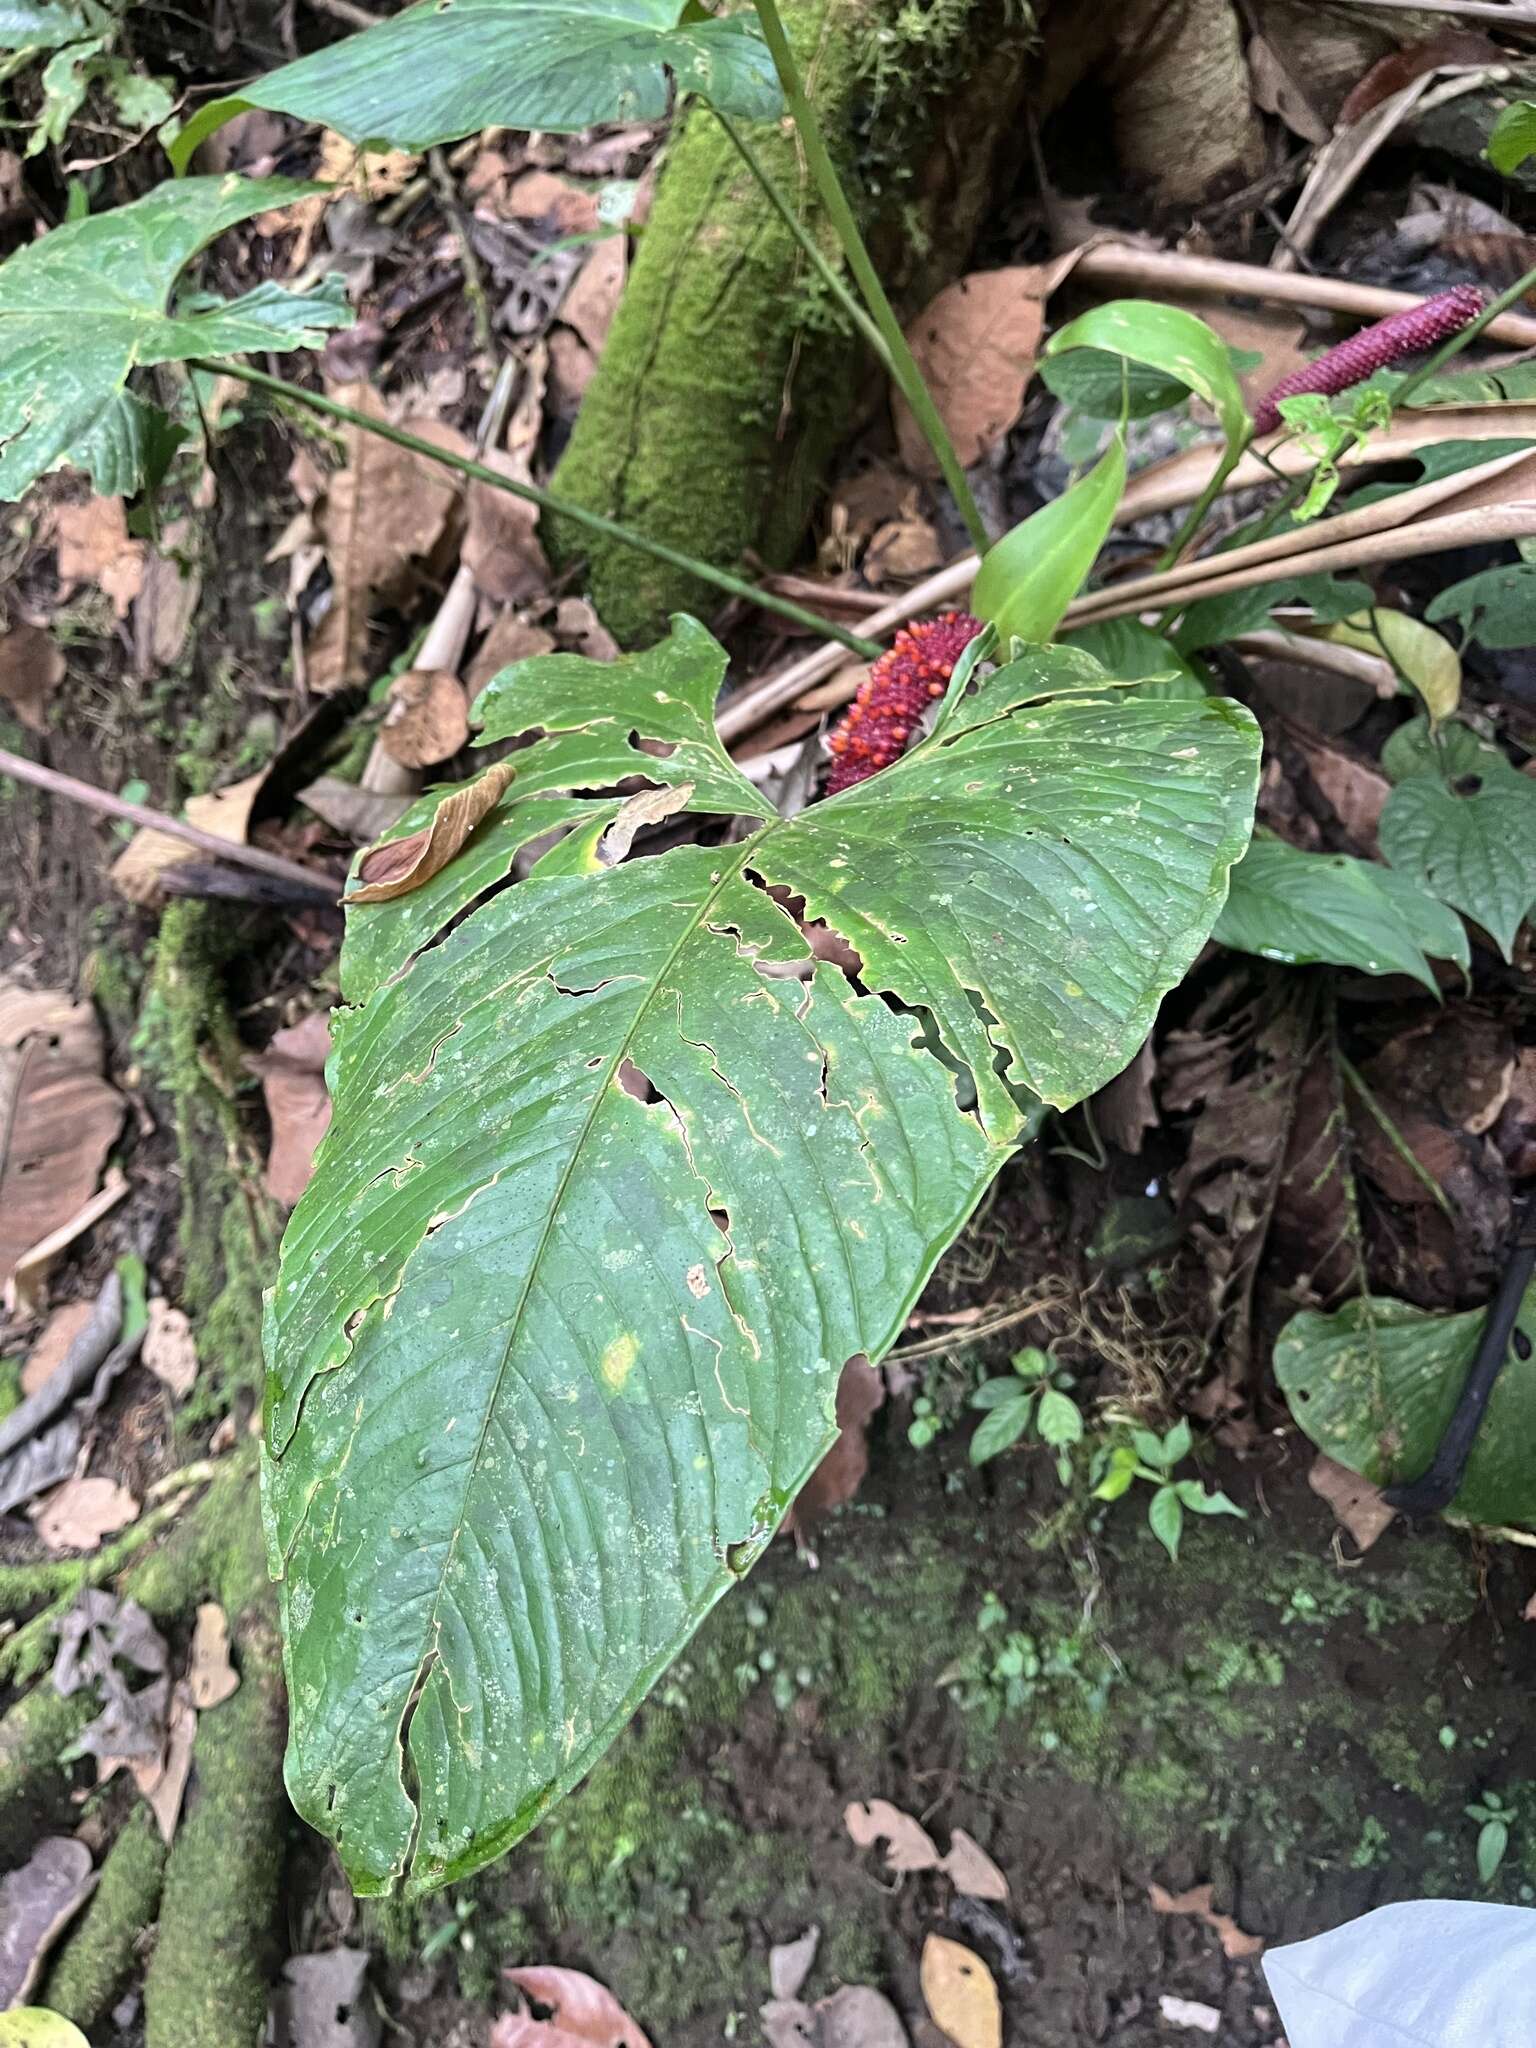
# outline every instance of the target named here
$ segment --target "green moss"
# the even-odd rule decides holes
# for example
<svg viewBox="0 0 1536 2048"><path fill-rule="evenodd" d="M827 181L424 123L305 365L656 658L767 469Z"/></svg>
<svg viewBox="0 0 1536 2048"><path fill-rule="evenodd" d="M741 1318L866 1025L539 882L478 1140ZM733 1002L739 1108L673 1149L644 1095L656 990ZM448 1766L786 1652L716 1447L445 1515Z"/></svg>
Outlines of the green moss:
<svg viewBox="0 0 1536 2048"><path fill-rule="evenodd" d="M165 1868L166 1849L149 1809L139 1804L131 1810L102 1864L99 1882L82 1919L48 1978L44 2002L84 2029L101 2018L133 1964L139 1939L155 1920Z"/></svg>
<svg viewBox="0 0 1536 2048"><path fill-rule="evenodd" d="M171 1102L181 1176L182 1200L179 1240L185 1262L180 1301L196 1325L201 1374L179 1420L184 1430L223 1410L237 1389L260 1387L262 1291L272 1273L280 1229L276 1210L261 1188L258 1169L234 1097L243 1080L242 1049L224 989L224 965L242 942L239 925L206 904L176 903L164 911L135 1047L150 1079Z"/></svg>
<svg viewBox="0 0 1536 2048"><path fill-rule="evenodd" d="M248 2048L262 2037L275 1952L273 1916L287 1813L281 1770L285 1719L277 1635L265 1618L251 1615L235 1632L235 1652L242 1684L229 1699L199 1717L194 1754L194 1780L166 1874L157 1940L145 1983L146 2048Z"/></svg>
<svg viewBox="0 0 1536 2048"><path fill-rule="evenodd" d="M18 1356L0 1357L0 1421L19 1405L21 1398L21 1371L24 1361Z"/></svg>

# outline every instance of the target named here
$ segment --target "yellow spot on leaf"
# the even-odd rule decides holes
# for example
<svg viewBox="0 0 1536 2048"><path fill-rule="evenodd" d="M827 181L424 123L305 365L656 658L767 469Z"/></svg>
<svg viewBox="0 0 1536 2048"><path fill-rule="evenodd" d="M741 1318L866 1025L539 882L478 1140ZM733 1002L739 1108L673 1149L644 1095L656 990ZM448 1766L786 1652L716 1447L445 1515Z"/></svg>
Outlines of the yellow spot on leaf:
<svg viewBox="0 0 1536 2048"><path fill-rule="evenodd" d="M604 1350L600 1364L601 1375L606 1385L615 1393L622 1391L638 1355L639 1341L633 1333L623 1333L612 1340Z"/></svg>

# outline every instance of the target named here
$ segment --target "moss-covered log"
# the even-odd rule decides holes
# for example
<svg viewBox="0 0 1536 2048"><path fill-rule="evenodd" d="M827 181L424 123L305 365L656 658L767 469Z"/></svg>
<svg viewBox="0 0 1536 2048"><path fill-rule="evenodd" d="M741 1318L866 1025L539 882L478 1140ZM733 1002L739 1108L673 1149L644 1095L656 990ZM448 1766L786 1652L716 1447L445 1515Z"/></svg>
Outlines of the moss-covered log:
<svg viewBox="0 0 1536 2048"><path fill-rule="evenodd" d="M133 1965L146 1931L155 1921L166 1861L166 1848L147 1806L133 1808L104 1859L98 1885L47 1984L46 2004L83 2028L94 2025L107 2011Z"/></svg>
<svg viewBox="0 0 1536 2048"><path fill-rule="evenodd" d="M555 483L562 494L714 563L784 562L802 535L829 458L872 389L868 356L707 108L695 105L672 146L619 310ZM914 309L964 264L1001 143L1012 135L1031 37L1032 10L1018 0L937 0L917 9L901 0L794 0L785 12L807 83L893 291ZM715 594L692 577L553 521L545 535L562 561L586 558L588 588L611 631L630 644L655 636L674 609L712 609ZM835 261L840 261L787 124L748 129L767 171Z"/></svg>

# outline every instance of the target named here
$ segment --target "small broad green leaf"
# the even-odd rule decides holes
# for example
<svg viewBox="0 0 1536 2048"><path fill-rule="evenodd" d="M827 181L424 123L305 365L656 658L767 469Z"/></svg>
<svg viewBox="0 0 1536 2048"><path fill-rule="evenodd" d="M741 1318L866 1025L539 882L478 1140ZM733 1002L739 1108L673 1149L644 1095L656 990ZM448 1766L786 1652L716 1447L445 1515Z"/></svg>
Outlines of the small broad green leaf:
<svg viewBox="0 0 1536 2048"><path fill-rule="evenodd" d="M1148 1507L1147 1518L1152 1532L1173 1561L1177 1561L1185 1510L1176 1486L1170 1484L1159 1488L1153 1495Z"/></svg>
<svg viewBox="0 0 1536 2048"><path fill-rule="evenodd" d="M1536 644L1536 562L1522 560L1478 572L1440 591L1425 608L1425 619L1432 622L1456 621L1466 636L1491 649L1513 649Z"/></svg>
<svg viewBox="0 0 1536 2048"><path fill-rule="evenodd" d="M350 322L351 315L336 289L301 298L268 283L233 303L203 304L194 312L167 312L167 300L183 268L216 234L259 211L282 206L318 188L285 180L252 181L230 176L163 185L138 201L57 229L25 245L0 265L0 497L16 499L41 475L68 462L91 470L101 489L119 493L145 462L152 418L126 388L136 369L203 356L322 345L327 331Z"/></svg>
<svg viewBox="0 0 1536 2048"><path fill-rule="evenodd" d="M0 2014L0 2048L89 2048L87 2037L70 2021L52 2010L38 2007L14 2007Z"/></svg>
<svg viewBox="0 0 1536 2048"><path fill-rule="evenodd" d="M1186 403L1190 394L1186 383L1121 356L1090 348L1077 348L1062 356L1047 355L1038 365L1042 381L1055 396L1089 420L1102 421L1140 420Z"/></svg>
<svg viewBox="0 0 1536 2048"><path fill-rule="evenodd" d="M1394 868L1487 930L1508 961L1519 927L1536 906L1536 785L1500 759L1502 772L1472 771L1449 783L1432 775L1416 775L1396 784L1383 809L1378 830L1381 851Z"/></svg>
<svg viewBox="0 0 1536 2048"><path fill-rule="evenodd" d="M1053 1448L1081 1442L1084 1434L1084 1420L1076 1402L1066 1393L1056 1388L1047 1386L1041 1390L1037 1415L1037 1432L1042 1442Z"/></svg>
<svg viewBox="0 0 1536 2048"><path fill-rule="evenodd" d="M1407 973L1434 993L1439 988L1426 957L1426 943L1440 956L1467 964L1467 941L1458 919L1411 880L1365 860L1303 852L1277 839L1256 839L1232 874L1229 894L1212 936L1231 949L1292 965L1332 964L1371 974Z"/></svg>
<svg viewBox="0 0 1536 2048"><path fill-rule="evenodd" d="M974 613L995 626L1005 643L1011 636L1027 642L1048 642L1084 582L1111 527L1126 480L1125 440L1118 431L1096 466L1060 496L1030 516L986 552L976 577L971 600Z"/></svg>
<svg viewBox="0 0 1536 2048"><path fill-rule="evenodd" d="M1536 150L1536 102L1521 100L1513 102L1502 111L1488 136L1487 153L1490 163L1502 175L1512 175Z"/></svg>
<svg viewBox="0 0 1536 2048"><path fill-rule="evenodd" d="M1052 1367L1048 1353L1036 1346L1027 1346L1014 1353L1010 1361L1013 1372L1021 1378L1028 1380L1037 1380L1046 1376Z"/></svg>
<svg viewBox="0 0 1536 2048"><path fill-rule="evenodd" d="M718 650L686 619L649 662L524 664L497 681L485 732L544 734L511 759L517 776L432 883L351 917L375 933L440 883L436 928L368 940L343 968L351 1005L333 1014L332 1124L288 1231L269 1319L264 1495L273 1567L280 1576L292 1714L287 1782L299 1812L333 1839L357 1889L427 1891L477 1868L521 1838L590 1767L715 1602L746 1572L836 1434L835 1393L844 1362L888 1348L936 1261L1033 1122L1036 1098L1077 1101L1121 1068L1204 941L1250 826L1259 751L1251 719L1231 703L1128 703L1080 689L1087 656L1045 648L988 678L945 730L866 783L779 820L700 729L721 670ZM751 818L750 835L605 865L589 857L607 822L595 813L515 888L499 887L522 804L610 803L617 780L690 782L701 810ZM860 956L857 980L815 956L783 898L800 898ZM1040 702L1059 672L1073 694Z"/></svg>
<svg viewBox="0 0 1536 2048"><path fill-rule="evenodd" d="M1479 1833L1476 1851L1476 1859L1479 1878L1486 1885L1492 1884L1502 1864L1508 1848L1510 1830L1508 1822L1498 1816L1484 1822ZM1536 149L1536 141L1532 141L1532 149Z"/></svg>
<svg viewBox="0 0 1536 2048"><path fill-rule="evenodd" d="M0 50L32 50L55 49L95 34L106 33L115 25L111 13L91 0L84 0L83 6L68 6L61 0L5 0L0 6Z"/></svg>
<svg viewBox="0 0 1536 2048"><path fill-rule="evenodd" d="M1167 1433L1163 1440L1161 1450L1161 1461L1169 1467L1176 1465L1189 1454L1193 1446L1192 1430L1188 1421L1181 1418Z"/></svg>
<svg viewBox="0 0 1536 2048"><path fill-rule="evenodd" d="M1175 1490L1183 1506L1191 1512L1205 1516L1229 1514L1239 1518L1246 1518L1245 1510L1219 1489L1207 1490L1198 1480L1176 1482Z"/></svg>
<svg viewBox="0 0 1536 2048"><path fill-rule="evenodd" d="M1433 733L1427 719L1418 716L1397 728L1386 740L1381 753L1382 770L1394 784L1421 775L1453 780L1471 776L1499 780L1515 772L1497 745L1460 721L1450 721Z"/></svg>
<svg viewBox="0 0 1536 2048"><path fill-rule="evenodd" d="M1404 612L1382 607L1376 607L1329 625L1318 637L1334 643L1385 655L1401 677L1418 695L1426 707L1432 726L1437 726L1459 707L1461 692L1461 661L1454 647L1432 627Z"/></svg>
<svg viewBox="0 0 1536 2048"><path fill-rule="evenodd" d="M1033 1396L1021 1392L1011 1403L1001 1404L988 1412L972 1436L969 1449L970 1464L980 1466L1017 1442L1028 1426L1033 1406Z"/></svg>
<svg viewBox="0 0 1536 2048"><path fill-rule="evenodd" d="M1382 1487L1416 1478L1428 1467L1457 1403L1485 1320L1483 1309L1452 1315L1435 1314L1390 1298L1361 1297L1331 1315L1306 1310L1291 1319L1276 1341L1275 1374L1296 1421L1318 1449ZM1494 1388L1451 1511L1459 1519L1489 1526L1536 1527L1536 1470L1529 1453L1536 1436L1536 1292L1535 1286L1525 1295L1508 1359Z"/></svg>
<svg viewBox="0 0 1536 2048"><path fill-rule="evenodd" d="M988 1411L1013 1402L1031 1400L1034 1396L1021 1385L1017 1377L998 1377L984 1382L971 1397L969 1405L975 1410Z"/></svg>
<svg viewBox="0 0 1536 2048"><path fill-rule="evenodd" d="M1093 1490L1093 1498L1109 1502L1119 1499L1131 1488L1137 1475L1137 1462L1135 1453L1129 1446L1120 1446L1112 1453L1108 1470L1104 1478Z"/></svg>
<svg viewBox="0 0 1536 2048"><path fill-rule="evenodd" d="M177 170L184 170L197 146L232 116L254 106L322 124L355 142L380 142L415 153L493 127L566 133L607 122L657 123L667 113L669 73L681 91L699 93L724 113L747 119L774 119L784 108L774 66L751 11L693 19L681 0L452 0L422 0L386 21L263 76L234 96L209 103L189 120L169 152Z"/></svg>
<svg viewBox="0 0 1536 2048"><path fill-rule="evenodd" d="M1188 605L1171 637L1178 651L1187 655L1268 626L1271 612L1280 605L1308 604L1319 622L1326 624L1369 606L1371 590L1357 579L1322 573L1216 594Z"/></svg>
<svg viewBox="0 0 1536 2048"><path fill-rule="evenodd" d="M1150 301L1122 300L1095 307L1067 324L1052 337L1043 357L1043 369L1083 349L1126 359L1196 394L1211 407L1222 427L1230 459L1234 459L1251 432L1251 424L1226 344L1206 323L1184 309Z"/></svg>
<svg viewBox="0 0 1536 2048"><path fill-rule="evenodd" d="M1205 681L1167 639L1136 619L1113 619L1078 628L1063 636L1061 644L1082 649L1096 660L1110 677L1134 684L1137 696L1170 700L1195 701L1209 694Z"/></svg>
<svg viewBox="0 0 1536 2048"><path fill-rule="evenodd" d="M1163 1440L1156 1432L1144 1429L1132 1429L1131 1442L1138 1457L1146 1464L1158 1467L1170 1462Z"/></svg>

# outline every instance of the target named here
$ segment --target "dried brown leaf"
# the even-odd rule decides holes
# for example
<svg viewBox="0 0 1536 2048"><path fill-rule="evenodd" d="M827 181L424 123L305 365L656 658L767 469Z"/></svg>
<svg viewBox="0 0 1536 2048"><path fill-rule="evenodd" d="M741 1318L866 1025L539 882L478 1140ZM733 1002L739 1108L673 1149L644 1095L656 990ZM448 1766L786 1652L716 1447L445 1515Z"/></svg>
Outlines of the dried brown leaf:
<svg viewBox="0 0 1536 2048"><path fill-rule="evenodd" d="M616 232L595 244L560 306L559 319L576 332L595 360L601 356L624 285L627 260L627 236Z"/></svg>
<svg viewBox="0 0 1536 2048"><path fill-rule="evenodd" d="M298 791L299 799L333 831L358 843L369 843L391 828L414 801L410 795L370 791L336 777L322 777Z"/></svg>
<svg viewBox="0 0 1536 2048"><path fill-rule="evenodd" d="M375 2002L364 1994L370 1957L366 1950L339 1947L315 1953L291 1956L283 1966L274 1999L274 2014L278 2022L277 2038L284 2048L376 2048L381 2036L381 2023Z"/></svg>
<svg viewBox="0 0 1536 2048"><path fill-rule="evenodd" d="M895 581L907 581L940 567L943 557L937 533L928 521L918 518L895 520L879 528L871 538L863 563L866 578L874 585Z"/></svg>
<svg viewBox="0 0 1536 2048"><path fill-rule="evenodd" d="M555 1966L530 1966L506 1969L503 1974L530 2003L549 2008L551 2017L546 2021L526 2015L502 2015L491 2035L492 2048L564 2048L565 2041L581 2041L595 2048L652 2048L648 2037L607 1988L585 1973Z"/></svg>
<svg viewBox="0 0 1536 2048"><path fill-rule="evenodd" d="M147 679L179 659L201 597L202 576L178 551L186 549L192 532L190 520L168 522L161 534L158 548L147 554L141 586L131 609L136 673Z"/></svg>
<svg viewBox="0 0 1536 2048"><path fill-rule="evenodd" d="M538 536L540 508L535 504L479 481L472 483L468 495L468 526L462 555L481 593L495 604L521 603L546 589L551 576ZM483 464L517 482L528 482L528 465L522 457L498 449L483 456Z"/></svg>
<svg viewBox="0 0 1536 2048"><path fill-rule="evenodd" d="M62 653L44 628L21 619L0 640L0 701L9 706L22 726L40 735L48 730L47 708L67 669Z"/></svg>
<svg viewBox="0 0 1536 2048"><path fill-rule="evenodd" d="M237 1690L240 1682L231 1662L229 1651L229 1628L226 1614L220 1605L211 1602L198 1605L190 1652L190 1661L187 1684L191 1703L201 1713L220 1704Z"/></svg>
<svg viewBox="0 0 1536 2048"><path fill-rule="evenodd" d="M770 2048L908 2048L908 2036L897 2011L881 1993L868 1986L845 1986L811 2006L793 1998L774 1998L761 2008L759 2016Z"/></svg>
<svg viewBox="0 0 1536 2048"><path fill-rule="evenodd" d="M141 1362L160 1380L175 1400L185 1399L197 1377L198 1362L194 1335L189 1317L181 1310L172 1306L163 1297L154 1297L147 1303L148 1323L141 1351Z"/></svg>
<svg viewBox="0 0 1536 2048"><path fill-rule="evenodd" d="M993 1976L981 1958L965 1946L941 1936L929 1934L923 1948L920 1971L923 1994L933 2021L957 2048L1002 2048L1001 2004Z"/></svg>
<svg viewBox="0 0 1536 2048"><path fill-rule="evenodd" d="M1331 124L1309 95L1303 80L1288 66L1284 53L1264 35L1257 34L1250 39L1246 53L1254 103L1266 112L1276 115L1297 135L1316 146L1328 142L1332 132Z"/></svg>
<svg viewBox="0 0 1536 2048"><path fill-rule="evenodd" d="M696 785L690 782L674 785L665 785L638 793L625 800L601 839L597 852L599 862L606 867L616 866L626 859L639 832L685 810L692 797Z"/></svg>
<svg viewBox="0 0 1536 2048"><path fill-rule="evenodd" d="M51 1551L89 1552L98 1549L104 1536L113 1534L137 1520L141 1505L125 1487L105 1477L70 1478L28 1511L40 1538Z"/></svg>
<svg viewBox="0 0 1536 2048"><path fill-rule="evenodd" d="M154 907L160 900L160 878L170 867L208 857L196 847L153 828L140 828L110 869L110 880L122 895L144 907ZM235 844L247 844L251 819L270 772L270 767L232 784L189 799L184 807L186 822Z"/></svg>
<svg viewBox="0 0 1536 2048"><path fill-rule="evenodd" d="M429 827L371 850L363 858L358 870L359 885L348 892L346 900L349 905L389 902L434 878L458 853L476 828L495 807L515 778L515 766L509 761L495 764L478 779L452 792L440 802Z"/></svg>
<svg viewBox="0 0 1536 2048"><path fill-rule="evenodd" d="M1213 1910L1214 1887L1210 1883L1198 1886L1174 1895L1155 1882L1148 1886L1148 1898L1155 1912L1165 1915L1195 1917L1217 1933L1224 1955L1235 1961L1261 1954L1265 1944L1263 1938L1246 1934L1231 1916Z"/></svg>
<svg viewBox="0 0 1536 2048"><path fill-rule="evenodd" d="M520 660L553 652L556 644L552 635L509 608L498 613L465 673L465 687L472 705L486 684L505 668Z"/></svg>
<svg viewBox="0 0 1536 2048"><path fill-rule="evenodd" d="M1486 34L1463 28L1451 28L1395 50L1372 65L1345 99L1339 111L1338 124L1342 129L1359 121L1415 81L1443 67L1497 65L1505 61L1504 55Z"/></svg>
<svg viewBox="0 0 1536 2048"><path fill-rule="evenodd" d="M544 169L532 169L518 175L496 199L497 211L507 218L547 223L559 238L596 233L600 223L596 193ZM487 179L495 183L494 166L486 162L493 154L487 151L472 176L484 190ZM473 181L465 189L474 191Z"/></svg>
<svg viewBox="0 0 1536 2048"><path fill-rule="evenodd" d="M9 977L0 978L0 1283L13 1281L18 1265L72 1221L89 1202L123 1117L123 1100L102 1075L103 1041L93 1008L59 991L26 989Z"/></svg>
<svg viewBox="0 0 1536 2048"><path fill-rule="evenodd" d="M958 1891L969 1897L1006 1903L1009 1897L1008 1880L993 1860L963 1829L955 1828L951 1830L951 1847L937 1867L947 1875Z"/></svg>
<svg viewBox="0 0 1536 2048"><path fill-rule="evenodd" d="M405 671L391 686L387 706L378 732L382 750L401 767L423 768L444 762L469 741L468 699L455 675L442 669Z"/></svg>
<svg viewBox="0 0 1536 2048"><path fill-rule="evenodd" d="M67 596L84 583L93 583L107 595L118 618L126 618L142 584L147 550L144 542L129 537L124 502L118 498L93 497L82 502L53 507L47 518L43 534L56 548L57 571L62 593Z"/></svg>
<svg viewBox="0 0 1536 2048"><path fill-rule="evenodd" d="M964 277L941 292L912 325L906 337L964 466L977 462L1017 420L1034 367L1045 318L1040 269L1035 266L1016 266ZM903 464L914 476L937 477L938 465L904 399L893 392L893 410Z"/></svg>
<svg viewBox="0 0 1536 2048"><path fill-rule="evenodd" d="M552 409L560 418L573 419L596 370L597 362L592 350L573 332L564 328L556 328L549 337L550 381L550 400Z"/></svg>
<svg viewBox="0 0 1536 2048"><path fill-rule="evenodd" d="M1314 1459L1307 1476L1310 1489L1330 1506L1338 1522L1354 1540L1361 1554L1369 1549L1392 1523L1395 1511L1384 1502L1379 1487L1320 1452Z"/></svg>
<svg viewBox="0 0 1536 2048"><path fill-rule="evenodd" d="M769 1955L769 1973L771 1993L774 2000L792 2000L797 1998L813 1966L820 1940L820 1928L813 1926L793 1942L772 1946Z"/></svg>
<svg viewBox="0 0 1536 2048"><path fill-rule="evenodd" d="M19 1389L25 1398L38 1390L62 1361L75 1337L92 1321L95 1313L95 1302L87 1299L67 1303L54 1312L44 1330L35 1343L22 1368Z"/></svg>
<svg viewBox="0 0 1536 2048"><path fill-rule="evenodd" d="M164 1757L156 1766L130 1764L129 1768L152 1813L163 1841L168 1845L174 1840L191 1765L196 1730L197 1716L184 1685L178 1684L173 1691Z"/></svg>
<svg viewBox="0 0 1536 2048"><path fill-rule="evenodd" d="M840 1376L836 1401L837 1438L796 1497L784 1526L802 1535L826 1512L857 1497L869 1464L867 1433L869 1422L885 1401L885 1385L879 1372L862 1356L848 1360Z"/></svg>
<svg viewBox="0 0 1536 2048"><path fill-rule="evenodd" d="M0 1879L0 2010L28 2005L30 1995L40 1981L45 1957L66 1925L89 1896L97 1880L89 1849L77 1839L55 1836L39 1841L24 1864Z"/></svg>
<svg viewBox="0 0 1536 2048"><path fill-rule="evenodd" d="M247 1055L245 1065L260 1077L273 1135L264 1184L273 1199L287 1206L294 1206L312 1174L315 1152L331 1121L331 1106L324 1071L330 1048L329 1014L318 1011L275 1033L264 1053Z"/></svg>
<svg viewBox="0 0 1536 2048"><path fill-rule="evenodd" d="M933 1839L917 1820L888 1801L877 1799L867 1803L851 1802L844 1809L844 1825L852 1841L860 1849L883 1844L885 1866L894 1873L905 1874L936 1868L941 1860Z"/></svg>
<svg viewBox="0 0 1536 2048"><path fill-rule="evenodd" d="M617 659L620 651L616 642L600 620L589 601L578 598L563 598L556 608L555 630L558 642L590 660L607 662Z"/></svg>

